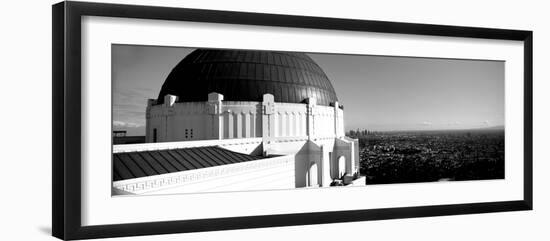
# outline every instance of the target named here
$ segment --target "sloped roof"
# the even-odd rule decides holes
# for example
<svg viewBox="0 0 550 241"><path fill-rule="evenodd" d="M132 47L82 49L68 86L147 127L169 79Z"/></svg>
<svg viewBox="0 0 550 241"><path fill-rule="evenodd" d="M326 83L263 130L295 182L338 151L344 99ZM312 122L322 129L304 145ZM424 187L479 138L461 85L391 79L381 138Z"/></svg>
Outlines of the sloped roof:
<svg viewBox="0 0 550 241"><path fill-rule="evenodd" d="M113 180L116 181L155 175L203 168L243 162L261 159L264 157L258 156L254 156L235 152L216 146L209 146L205 147L200 147L173 149L164 150L144 151L116 153L113 154Z"/></svg>

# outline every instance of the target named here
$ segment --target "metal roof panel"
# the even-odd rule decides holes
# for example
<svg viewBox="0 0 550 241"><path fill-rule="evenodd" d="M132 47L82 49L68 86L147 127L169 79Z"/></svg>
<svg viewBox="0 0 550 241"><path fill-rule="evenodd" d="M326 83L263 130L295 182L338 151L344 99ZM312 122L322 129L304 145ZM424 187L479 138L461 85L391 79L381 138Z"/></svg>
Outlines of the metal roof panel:
<svg viewBox="0 0 550 241"><path fill-rule="evenodd" d="M116 181L136 178L141 177L196 169L237 163L261 159L262 157L249 155L232 151L216 146L209 146L205 147L182 148L165 150L141 151L134 152L116 153L113 154L113 180Z"/></svg>

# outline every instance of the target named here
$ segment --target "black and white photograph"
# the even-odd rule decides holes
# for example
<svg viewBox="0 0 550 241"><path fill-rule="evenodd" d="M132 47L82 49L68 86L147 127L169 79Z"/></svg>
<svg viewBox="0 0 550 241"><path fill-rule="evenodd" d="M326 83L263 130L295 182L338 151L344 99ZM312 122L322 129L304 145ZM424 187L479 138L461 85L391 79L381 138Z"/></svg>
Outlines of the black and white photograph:
<svg viewBox="0 0 550 241"><path fill-rule="evenodd" d="M148 0L29 0L5 2L2 14L2 139L2 192L0 241L95 240L175 241L188 240L288 241L385 240L459 241L482 240L550 240L547 224L550 219L550 182L548 153L550 86L550 21L545 1L447 1L425 0L353 1Z"/></svg>
<svg viewBox="0 0 550 241"><path fill-rule="evenodd" d="M434 58L278 51L113 44L111 48L112 92L112 195L142 195L270 190L304 188L367 188L371 185L436 182L476 181L481 182L505 178L505 62L496 60Z"/></svg>

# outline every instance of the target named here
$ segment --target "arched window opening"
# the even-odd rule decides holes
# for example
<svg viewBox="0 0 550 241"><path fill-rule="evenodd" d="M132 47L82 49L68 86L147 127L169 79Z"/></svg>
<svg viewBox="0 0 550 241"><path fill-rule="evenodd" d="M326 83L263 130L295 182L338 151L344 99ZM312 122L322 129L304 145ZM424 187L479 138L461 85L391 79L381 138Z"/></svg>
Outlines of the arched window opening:
<svg viewBox="0 0 550 241"><path fill-rule="evenodd" d="M308 170L307 177L307 186L309 187L313 187L318 186L318 170L317 165L316 163L312 163L309 168Z"/></svg>
<svg viewBox="0 0 550 241"><path fill-rule="evenodd" d="M338 178L342 178L346 173L346 169L345 171L346 166L345 163L346 161L344 156L340 156L338 159L337 163L338 165Z"/></svg>

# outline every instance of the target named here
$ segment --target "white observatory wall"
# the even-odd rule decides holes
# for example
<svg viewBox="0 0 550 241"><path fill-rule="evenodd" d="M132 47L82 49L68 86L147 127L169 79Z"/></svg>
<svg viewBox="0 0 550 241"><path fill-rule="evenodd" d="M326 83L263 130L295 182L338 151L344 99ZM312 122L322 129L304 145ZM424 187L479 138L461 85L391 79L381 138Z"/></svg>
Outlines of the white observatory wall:
<svg viewBox="0 0 550 241"><path fill-rule="evenodd" d="M206 124L209 116L206 111L207 109L205 102L185 102L183 103L179 103L174 107L175 112L173 116L172 115L170 119L169 126L173 129L169 133L169 140L173 141L180 140L184 137L184 140L196 140L207 139L206 132Z"/></svg>
<svg viewBox="0 0 550 241"><path fill-rule="evenodd" d="M208 139L206 129L209 118L210 117L207 112L206 102L184 102L180 103L175 103L171 106L167 104L149 106L147 110L146 142L153 142L154 129L157 129L157 142L178 141L203 140Z"/></svg>
<svg viewBox="0 0 550 241"><path fill-rule="evenodd" d="M305 104L285 103L279 103L275 102L275 137L282 137L305 136L306 134L306 123L307 107Z"/></svg>
<svg viewBox="0 0 550 241"><path fill-rule="evenodd" d="M336 121L336 135L339 137L345 136L345 132L344 117L344 110L339 108L335 108L337 114Z"/></svg>
<svg viewBox="0 0 550 241"><path fill-rule="evenodd" d="M262 121L263 111L261 102L237 101L222 101L220 114L209 114L207 102L178 102L171 105L165 104L148 106L147 111L146 142L153 142L154 129L157 130L157 142L180 141L215 139L253 138L262 137ZM311 136L320 137L339 137L344 136L343 109L327 106L313 106L312 115L308 117L307 105L294 103L275 103L274 122L275 131L272 138L287 137L302 137L308 135L308 118L313 118L313 126ZM220 136L209 136L208 128L214 128L209 124L214 116L221 117L219 122Z"/></svg>
<svg viewBox="0 0 550 241"><path fill-rule="evenodd" d="M113 183L114 188L124 191L125 193L142 194L177 194L184 193L215 192L264 190L291 189L296 187L295 180L295 170L294 155L288 155L230 164L197 169L144 177L117 181Z"/></svg>
<svg viewBox="0 0 550 241"><path fill-rule="evenodd" d="M331 137L335 136L335 129L334 108L325 106L315 106L313 109L314 122L312 123L314 124L313 131L314 131L313 135L316 137Z"/></svg>
<svg viewBox="0 0 550 241"><path fill-rule="evenodd" d="M261 102L237 101L222 101L222 111L221 115L223 116L222 121L220 125L222 129L223 137L219 139L248 138L261 137Z"/></svg>

